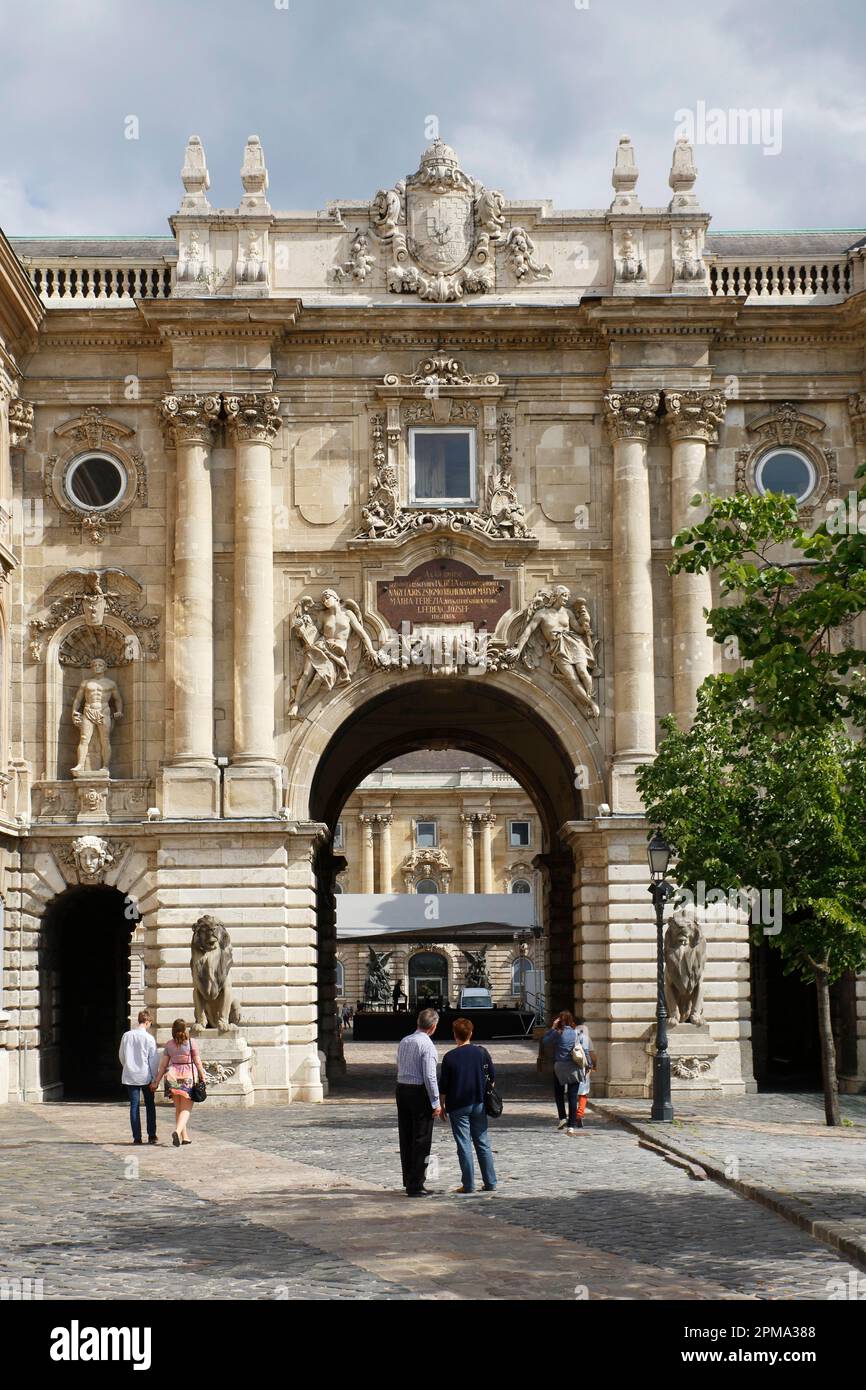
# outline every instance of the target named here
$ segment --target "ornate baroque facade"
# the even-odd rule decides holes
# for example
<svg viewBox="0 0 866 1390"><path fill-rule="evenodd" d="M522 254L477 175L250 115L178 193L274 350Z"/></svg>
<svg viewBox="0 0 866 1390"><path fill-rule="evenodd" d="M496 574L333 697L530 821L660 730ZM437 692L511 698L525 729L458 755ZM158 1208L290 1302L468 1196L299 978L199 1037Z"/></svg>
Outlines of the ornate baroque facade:
<svg viewBox="0 0 866 1390"><path fill-rule="evenodd" d="M182 171L183 196L166 239L0 241L0 577L3 962L0 1089L14 1101L60 1095L76 1026L74 1002L100 965L105 1016L118 986L92 936L94 903L131 937L132 995L156 1008L159 1031L190 1006L189 931L200 914L214 912L232 932L235 994L252 1054L256 1101L321 1098L325 1058L339 1059L333 1031L335 956L331 831L362 779L402 751L458 744L501 765L524 785L539 813L537 858L550 1003L585 1012L601 1057L600 1084L612 1094L646 1095L653 1021L654 941L635 768L653 755L661 715L689 719L701 679L729 659L705 637L706 578L667 575L672 533L698 515L690 500L702 491L789 485L814 517L851 488L866 434L866 241L857 233L713 235L697 196L691 149L676 147L665 205L643 206L630 142L619 143L609 208L568 213L486 188L437 140L413 172L359 202L334 202L318 214L273 211L261 143L248 140L237 209L212 208L203 146L191 138ZM712 1035L712 1083L734 1092L751 1085L749 947L744 923L724 914L708 924L704 1014ZM859 1034L847 1085L866 1079L861 984Z"/></svg>

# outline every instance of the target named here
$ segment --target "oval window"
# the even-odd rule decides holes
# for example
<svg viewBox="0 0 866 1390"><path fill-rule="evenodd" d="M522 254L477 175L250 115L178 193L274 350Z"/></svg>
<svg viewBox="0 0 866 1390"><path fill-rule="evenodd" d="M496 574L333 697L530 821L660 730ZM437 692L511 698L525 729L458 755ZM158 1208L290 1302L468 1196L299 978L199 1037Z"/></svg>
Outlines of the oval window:
<svg viewBox="0 0 866 1390"><path fill-rule="evenodd" d="M811 461L801 454L788 449L774 449L760 459L756 468L755 479L758 489L765 494L770 492L792 496L799 503L804 502L816 486L816 471Z"/></svg>
<svg viewBox="0 0 866 1390"><path fill-rule="evenodd" d="M126 492L127 477L123 466L114 458L101 454L91 454L74 461L66 473L65 490L70 501L78 508L89 511L105 510L117 504Z"/></svg>

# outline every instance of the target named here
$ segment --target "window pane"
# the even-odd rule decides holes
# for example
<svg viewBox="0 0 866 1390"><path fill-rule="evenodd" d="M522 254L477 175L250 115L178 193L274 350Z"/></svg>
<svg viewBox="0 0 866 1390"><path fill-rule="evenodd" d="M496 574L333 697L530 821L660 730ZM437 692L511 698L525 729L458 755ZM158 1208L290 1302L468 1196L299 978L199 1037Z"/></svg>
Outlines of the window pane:
<svg viewBox="0 0 866 1390"><path fill-rule="evenodd" d="M414 495L417 500L439 500L451 498L469 498L472 494L470 467L470 437L466 432L414 433L413 442L415 467L414 476Z"/></svg>
<svg viewBox="0 0 866 1390"><path fill-rule="evenodd" d="M798 500L804 500L813 488L813 471L808 461L798 454L787 451L779 451L768 456L759 463L757 474L758 484L762 492L771 492L792 495Z"/></svg>
<svg viewBox="0 0 866 1390"><path fill-rule="evenodd" d="M419 847L436 848L436 822L418 822L416 830L416 842Z"/></svg>
<svg viewBox="0 0 866 1390"><path fill-rule="evenodd" d="M531 891L531 885L525 880L516 880L512 882L511 889L512 894L529 894Z"/></svg>
<svg viewBox="0 0 866 1390"><path fill-rule="evenodd" d="M527 847L530 842L530 825L528 821L512 821L510 828L510 843L512 847Z"/></svg>
<svg viewBox="0 0 866 1390"><path fill-rule="evenodd" d="M73 468L68 476L68 489L71 499L82 507L91 508L101 508L109 505L116 501L122 492L124 480L119 466L108 459L95 456L83 460Z"/></svg>
<svg viewBox="0 0 866 1390"><path fill-rule="evenodd" d="M416 883L416 893L425 895L438 894L438 885L435 880L429 879L421 880Z"/></svg>

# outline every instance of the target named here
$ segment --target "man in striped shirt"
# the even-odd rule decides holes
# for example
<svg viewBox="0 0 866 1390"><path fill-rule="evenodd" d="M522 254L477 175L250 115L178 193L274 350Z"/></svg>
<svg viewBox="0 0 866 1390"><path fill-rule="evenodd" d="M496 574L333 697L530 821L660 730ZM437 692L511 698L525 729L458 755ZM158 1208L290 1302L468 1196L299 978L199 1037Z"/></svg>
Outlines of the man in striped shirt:
<svg viewBox="0 0 866 1390"><path fill-rule="evenodd" d="M403 1184L408 1197L432 1195L423 1183L432 1142L434 1119L441 1115L437 1075L437 1054L432 1039L439 1021L438 1013L432 1009L423 1009L418 1016L416 1031L400 1041L397 1057L398 1073L396 1095Z"/></svg>

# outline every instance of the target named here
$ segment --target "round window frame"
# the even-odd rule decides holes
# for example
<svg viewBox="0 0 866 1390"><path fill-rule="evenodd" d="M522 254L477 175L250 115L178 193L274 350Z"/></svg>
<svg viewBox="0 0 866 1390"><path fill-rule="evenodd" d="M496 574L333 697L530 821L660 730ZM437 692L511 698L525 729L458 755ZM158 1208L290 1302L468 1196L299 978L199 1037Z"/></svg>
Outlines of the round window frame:
<svg viewBox="0 0 866 1390"><path fill-rule="evenodd" d="M803 449L788 445L774 445L760 453L754 464L753 472L755 488L760 496L779 495L793 497L798 508L814 504L815 497L821 483L820 473L813 459ZM766 464L780 455L794 456L804 464L810 476L810 487L801 497L789 492L783 494L773 493L773 489L767 489L762 482L761 475Z"/></svg>
<svg viewBox="0 0 866 1390"><path fill-rule="evenodd" d="M75 455L65 466L62 481L62 488L66 503L80 514L97 516L110 514L122 507L129 492L131 480L129 470L118 456L103 449L91 449ZM90 459L98 459L109 463L116 469L122 484L119 492L109 502L96 506L81 501L73 492L72 481L78 469Z"/></svg>

